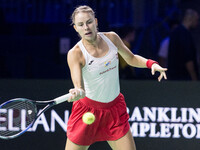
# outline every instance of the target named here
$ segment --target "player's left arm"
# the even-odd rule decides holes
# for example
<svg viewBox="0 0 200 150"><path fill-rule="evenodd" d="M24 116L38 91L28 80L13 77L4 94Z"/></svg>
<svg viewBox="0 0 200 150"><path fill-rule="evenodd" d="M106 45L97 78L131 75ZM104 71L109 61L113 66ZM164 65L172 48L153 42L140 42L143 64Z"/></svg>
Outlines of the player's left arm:
<svg viewBox="0 0 200 150"><path fill-rule="evenodd" d="M133 54L126 46L121 39L117 34L113 32L109 32L108 34L107 32L107 35L115 45L118 49L118 52L129 65L134 67L143 68L147 68L147 61L149 61L145 58L141 56ZM165 78L163 79L167 79L167 77L165 71L167 71L167 68L162 68L159 64L155 63L153 63L151 67L151 71L152 75L154 75L156 71L160 72L160 77L159 75L158 79L160 82L163 77Z"/></svg>

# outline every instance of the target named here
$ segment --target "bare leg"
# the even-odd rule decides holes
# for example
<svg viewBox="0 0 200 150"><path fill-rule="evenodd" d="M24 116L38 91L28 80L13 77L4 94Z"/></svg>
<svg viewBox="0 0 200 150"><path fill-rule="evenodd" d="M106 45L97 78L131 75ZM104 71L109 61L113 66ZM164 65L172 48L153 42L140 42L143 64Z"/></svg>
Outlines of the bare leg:
<svg viewBox="0 0 200 150"><path fill-rule="evenodd" d="M119 139L115 141L107 141L109 145L110 145L113 150L136 150L136 148L135 143L130 130L129 130L126 135Z"/></svg>
<svg viewBox="0 0 200 150"><path fill-rule="evenodd" d="M65 150L87 150L89 147L90 146L86 146L78 145L74 143L68 139L67 140Z"/></svg>

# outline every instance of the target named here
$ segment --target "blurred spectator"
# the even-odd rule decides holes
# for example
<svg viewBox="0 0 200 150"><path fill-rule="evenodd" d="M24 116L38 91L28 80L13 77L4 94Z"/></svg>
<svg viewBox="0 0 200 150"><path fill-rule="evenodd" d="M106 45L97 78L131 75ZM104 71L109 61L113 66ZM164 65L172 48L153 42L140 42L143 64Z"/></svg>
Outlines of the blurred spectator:
<svg viewBox="0 0 200 150"><path fill-rule="evenodd" d="M196 11L191 9L187 9L185 13L181 24L171 33L170 38L169 50L168 59L168 73L169 79L174 80L197 80L198 78L198 69L196 51L193 38L190 32L190 30L197 27L199 19L199 15Z"/></svg>
<svg viewBox="0 0 200 150"><path fill-rule="evenodd" d="M167 67L168 59L168 51L170 39L170 37L168 36L166 37L161 41L160 46L158 53L158 58L159 64L163 67ZM177 18L170 18L168 21L168 25L170 29L170 34L179 24L179 19Z"/></svg>
<svg viewBox="0 0 200 150"><path fill-rule="evenodd" d="M119 33L124 43L130 50L132 49L131 44L135 39L135 31L134 27L128 26L126 26L122 28L119 31ZM135 76L135 72L133 67L129 66L123 58L119 55L119 68L120 78L123 79L133 79Z"/></svg>

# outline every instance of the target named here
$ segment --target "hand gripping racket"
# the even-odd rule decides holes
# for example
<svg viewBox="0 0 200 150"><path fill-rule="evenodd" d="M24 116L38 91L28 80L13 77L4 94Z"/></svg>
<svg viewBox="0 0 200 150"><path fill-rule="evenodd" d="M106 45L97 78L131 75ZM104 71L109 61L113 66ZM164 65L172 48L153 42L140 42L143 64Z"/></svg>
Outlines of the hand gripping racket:
<svg viewBox="0 0 200 150"><path fill-rule="evenodd" d="M31 128L34 123L40 115L53 106L61 103L67 101L71 95L70 93L65 95L64 95L49 101L35 101L23 98L18 98L10 100L0 105L0 138L3 139L12 139L17 137L21 135L26 132L29 128ZM38 113L37 105L47 105Z"/></svg>

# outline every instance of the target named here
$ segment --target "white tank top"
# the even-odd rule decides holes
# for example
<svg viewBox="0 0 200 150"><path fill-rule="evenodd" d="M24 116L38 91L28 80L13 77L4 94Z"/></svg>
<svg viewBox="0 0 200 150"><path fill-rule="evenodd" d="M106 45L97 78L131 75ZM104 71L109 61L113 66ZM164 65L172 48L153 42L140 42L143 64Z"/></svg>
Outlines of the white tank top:
<svg viewBox="0 0 200 150"><path fill-rule="evenodd" d="M78 42L78 44L85 58L85 65L82 69L82 72L83 80L86 96L87 97L95 101L107 103L112 101L113 100L118 96L120 92L119 81L119 71L118 66L119 62L118 57L118 51L116 46L102 33L98 33L101 37L107 44L109 48L109 49L106 55L102 57L98 58L94 57L88 53L82 42L82 40Z"/></svg>

